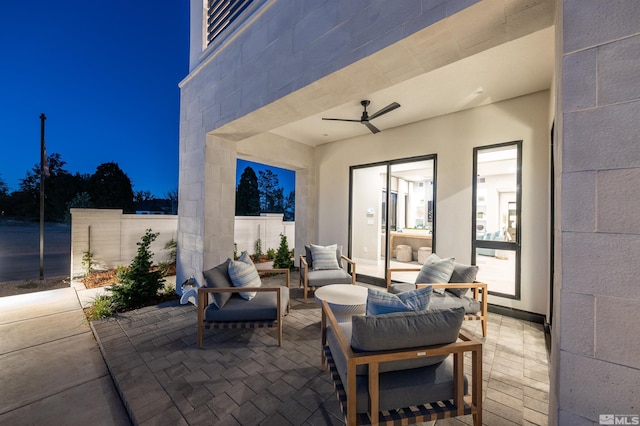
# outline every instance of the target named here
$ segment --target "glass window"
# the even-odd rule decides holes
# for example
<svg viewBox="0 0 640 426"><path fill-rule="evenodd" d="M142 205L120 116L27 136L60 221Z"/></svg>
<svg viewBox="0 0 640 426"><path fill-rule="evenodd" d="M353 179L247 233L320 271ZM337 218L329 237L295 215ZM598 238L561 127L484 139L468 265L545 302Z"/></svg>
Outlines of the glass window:
<svg viewBox="0 0 640 426"><path fill-rule="evenodd" d="M520 278L519 274L520 256L520 238L519 225L520 221L521 155L521 141L483 147L474 148L474 171L473 192L474 196L473 215L473 261L479 268L477 279L488 284L490 294L516 299L520 299Z"/></svg>

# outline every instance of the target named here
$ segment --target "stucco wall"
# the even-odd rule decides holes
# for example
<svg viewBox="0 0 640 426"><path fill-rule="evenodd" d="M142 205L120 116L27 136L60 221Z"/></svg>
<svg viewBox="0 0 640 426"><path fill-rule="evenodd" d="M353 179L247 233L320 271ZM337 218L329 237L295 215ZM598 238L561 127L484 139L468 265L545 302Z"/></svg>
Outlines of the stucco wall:
<svg viewBox="0 0 640 426"><path fill-rule="evenodd" d="M549 91L544 91L514 99L388 130L375 135L369 135L351 139L346 143L333 143L319 146L317 159L319 242L324 243L335 242L348 246L349 166L422 155L437 154L437 253L446 257L452 256L462 262L469 262L471 249L472 169L474 147L518 140L523 140L522 201L522 288L520 301L490 296L490 303L546 315L549 290L549 191L550 181L549 168L550 124L548 119Z"/></svg>

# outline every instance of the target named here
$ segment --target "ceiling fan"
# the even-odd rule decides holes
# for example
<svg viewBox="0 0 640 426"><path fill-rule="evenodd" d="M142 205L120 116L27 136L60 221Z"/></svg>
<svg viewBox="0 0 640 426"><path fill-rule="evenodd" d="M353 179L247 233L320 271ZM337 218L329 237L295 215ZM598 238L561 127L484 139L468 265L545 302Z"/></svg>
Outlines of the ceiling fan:
<svg viewBox="0 0 640 426"><path fill-rule="evenodd" d="M350 119L328 118L322 118L322 120L342 121L353 122L358 122L366 126L371 132L375 134L381 131L369 122L371 120L389 112L402 106L396 102L394 102L388 105L370 116L369 116L367 111L367 107L371 102L368 100L362 100L360 103L364 109L360 119Z"/></svg>

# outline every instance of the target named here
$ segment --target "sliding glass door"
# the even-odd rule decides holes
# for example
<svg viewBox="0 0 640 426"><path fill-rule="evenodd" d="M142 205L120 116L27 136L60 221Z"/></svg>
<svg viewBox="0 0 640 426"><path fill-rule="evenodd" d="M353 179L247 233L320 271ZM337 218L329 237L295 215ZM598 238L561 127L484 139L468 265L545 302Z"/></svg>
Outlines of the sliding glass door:
<svg viewBox="0 0 640 426"><path fill-rule="evenodd" d="M415 267L429 255L435 246L435 181L436 155L415 158L394 160L372 164L351 167L350 180L351 195L350 202L350 255L357 263L358 280L383 285L388 267Z"/></svg>

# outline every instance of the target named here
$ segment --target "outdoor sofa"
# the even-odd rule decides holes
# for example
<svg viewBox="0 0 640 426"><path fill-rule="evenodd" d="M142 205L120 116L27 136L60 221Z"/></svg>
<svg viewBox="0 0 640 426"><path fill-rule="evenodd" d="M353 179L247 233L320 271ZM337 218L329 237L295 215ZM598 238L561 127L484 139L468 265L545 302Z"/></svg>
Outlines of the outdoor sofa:
<svg viewBox="0 0 640 426"><path fill-rule="evenodd" d="M482 343L460 330L464 315L463 308L392 313L379 315L354 316L351 322L338 323L328 302L322 301L322 368L328 367L347 425L366 424L406 424L430 421L464 415L472 415L473 425L482 426ZM470 353L471 371L471 385L465 373L465 353Z"/></svg>

